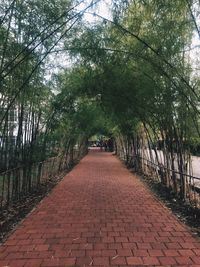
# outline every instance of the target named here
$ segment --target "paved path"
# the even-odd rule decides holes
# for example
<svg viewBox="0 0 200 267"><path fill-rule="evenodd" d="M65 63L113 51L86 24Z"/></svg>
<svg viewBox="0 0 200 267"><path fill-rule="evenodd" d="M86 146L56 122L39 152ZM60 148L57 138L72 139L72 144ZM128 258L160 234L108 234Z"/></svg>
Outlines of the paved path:
<svg viewBox="0 0 200 267"><path fill-rule="evenodd" d="M193 238L188 230L165 208L160 204L137 178L128 172L116 158L109 153L99 152L90 152L73 171L68 174L55 188L51 194L41 202L35 210L19 225L17 229L9 238L4 246L0 247L0 266L21 267L41 267L92 266L166 266L200 266L200 242Z"/></svg>

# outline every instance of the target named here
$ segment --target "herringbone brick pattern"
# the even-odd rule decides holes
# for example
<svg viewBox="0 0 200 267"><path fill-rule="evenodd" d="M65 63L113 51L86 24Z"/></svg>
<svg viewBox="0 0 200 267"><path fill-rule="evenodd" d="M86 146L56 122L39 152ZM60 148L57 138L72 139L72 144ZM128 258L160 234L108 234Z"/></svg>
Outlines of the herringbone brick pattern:
<svg viewBox="0 0 200 267"><path fill-rule="evenodd" d="M54 189L18 227L16 231L10 236L5 244L0 247L0 266L21 267L36 267L97 266L101 267L106 266L186 266L200 266L200 242L192 236L188 229L183 226L172 214L157 201L136 176L132 175L116 158L109 153L99 152L90 152Z"/></svg>

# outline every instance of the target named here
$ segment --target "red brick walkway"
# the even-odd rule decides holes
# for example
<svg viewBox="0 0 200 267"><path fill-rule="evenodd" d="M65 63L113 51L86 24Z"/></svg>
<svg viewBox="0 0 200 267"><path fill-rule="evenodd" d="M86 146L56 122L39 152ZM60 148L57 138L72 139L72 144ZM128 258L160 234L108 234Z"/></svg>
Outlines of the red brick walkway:
<svg viewBox="0 0 200 267"><path fill-rule="evenodd" d="M188 230L171 215L169 211L158 202L136 177L129 173L116 158L109 153L99 152L91 152L56 187L50 195L42 201L34 211L19 225L17 229L9 238L4 246L0 247L0 266L20 267L75 266L142 266L200 266L200 242L193 238Z"/></svg>

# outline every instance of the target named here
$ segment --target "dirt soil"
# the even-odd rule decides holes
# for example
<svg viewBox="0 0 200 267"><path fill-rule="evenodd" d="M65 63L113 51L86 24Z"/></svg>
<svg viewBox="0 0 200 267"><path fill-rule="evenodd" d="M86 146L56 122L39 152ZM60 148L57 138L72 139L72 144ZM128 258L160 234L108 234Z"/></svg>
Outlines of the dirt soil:
<svg viewBox="0 0 200 267"><path fill-rule="evenodd" d="M47 181L49 182L43 184L36 190L35 190L30 194L22 198L8 207L4 207L4 208L0 210L0 244L4 243L8 237L19 223L21 221L29 214L44 197L48 195L56 184L66 175L66 171L51 179Z"/></svg>
<svg viewBox="0 0 200 267"><path fill-rule="evenodd" d="M187 226L190 228L193 234L200 237L200 209L193 207L187 203L175 198L172 192L171 192L164 186L160 183L153 180L148 177L144 176L140 174L140 176L139 176L141 180L156 196L167 208L171 210L176 217Z"/></svg>

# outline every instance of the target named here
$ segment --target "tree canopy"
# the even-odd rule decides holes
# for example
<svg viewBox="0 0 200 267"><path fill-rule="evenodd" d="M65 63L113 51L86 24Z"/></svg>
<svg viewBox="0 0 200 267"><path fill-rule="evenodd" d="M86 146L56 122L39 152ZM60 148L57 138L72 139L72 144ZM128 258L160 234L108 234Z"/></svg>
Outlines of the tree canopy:
<svg viewBox="0 0 200 267"><path fill-rule="evenodd" d="M127 148L131 141L138 148L154 144L163 143L162 148L165 153L168 164L174 169L174 157L178 154L179 171L183 173L187 154L193 153L200 143L199 134L199 79L198 70L192 61L191 51L198 48L193 48L193 38L195 34L199 35L199 1L193 0L144 0L110 1L110 14L107 18L97 11L103 1L99 0L95 1L51 0L39 1L3 0L0 5L0 101L1 105L0 116L1 153L2 169L8 169L15 166L19 166L28 158L30 162L40 161L52 156L64 154L72 147L78 144L86 144L87 139L96 133L111 135L115 138L116 143ZM92 23L86 22L89 15L93 17ZM41 147L45 151L42 154L38 152Z"/></svg>

